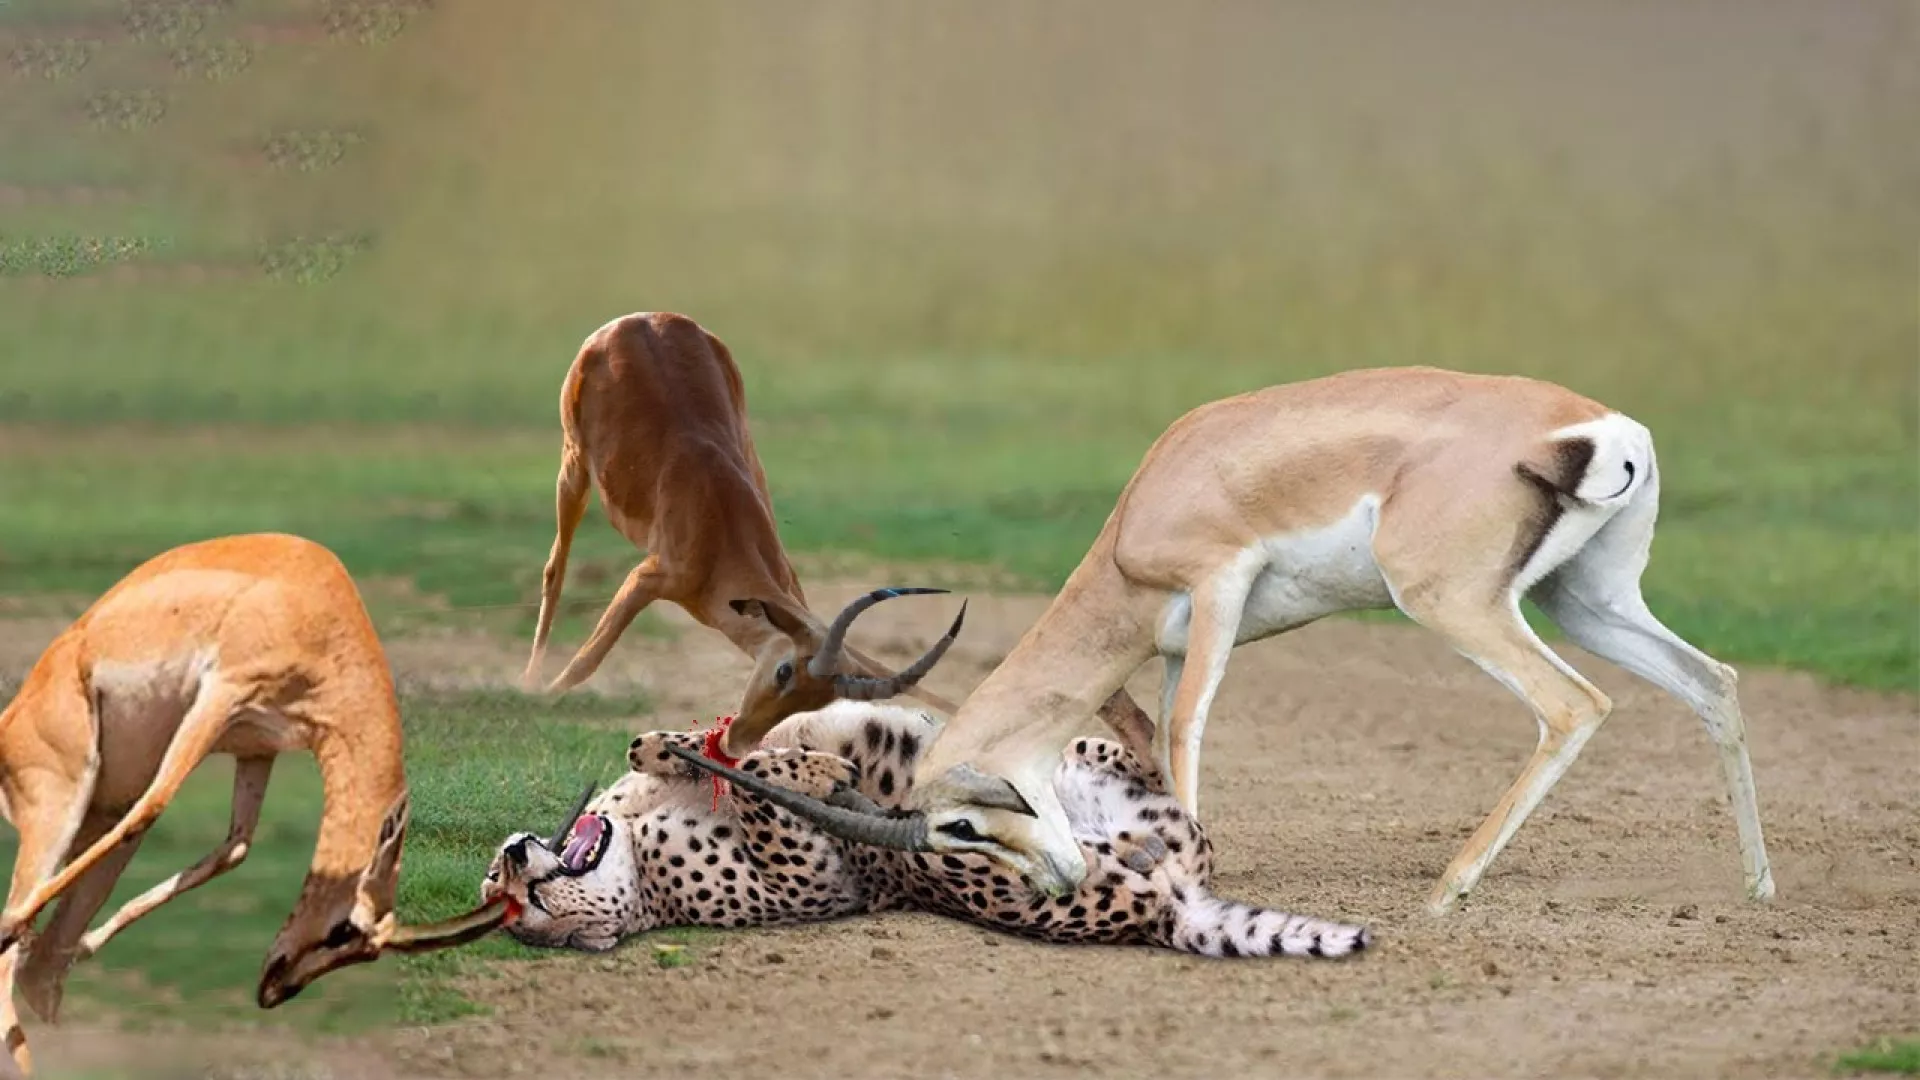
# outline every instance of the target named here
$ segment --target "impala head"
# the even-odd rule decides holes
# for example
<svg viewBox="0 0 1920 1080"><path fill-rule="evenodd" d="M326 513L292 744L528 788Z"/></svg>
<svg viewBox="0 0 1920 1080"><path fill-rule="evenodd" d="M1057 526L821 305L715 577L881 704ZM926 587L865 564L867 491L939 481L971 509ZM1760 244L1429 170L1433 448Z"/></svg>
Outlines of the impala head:
<svg viewBox="0 0 1920 1080"><path fill-rule="evenodd" d="M947 590L928 588L886 588L867 593L849 604L826 626L810 613L785 599L773 597L738 599L729 605L740 615L765 621L780 633L761 649L729 733L729 753L742 754L788 715L816 710L838 699L869 701L897 696L914 686L932 670L957 637L965 618L965 602L946 634L913 664L888 677L867 675L845 647L846 634L857 617L873 605L898 596L944 594Z"/></svg>
<svg viewBox="0 0 1920 1080"><path fill-rule="evenodd" d="M358 874L309 873L298 902L276 938L260 980L256 998L261 1008L271 1009L295 996L315 979L336 969L377 959L384 952L424 952L464 944L484 936L507 921L511 905L500 899L457 917L426 926L399 925L393 908L410 799L403 790L381 820L372 860Z"/></svg>
<svg viewBox="0 0 1920 1080"><path fill-rule="evenodd" d="M1019 776L1020 784L963 763L914 784L908 812L888 813L854 795L842 793L823 801L777 785L671 745L668 750L680 758L753 792L839 839L902 851L986 855L1018 874L1028 888L1054 898L1072 893L1086 876L1087 865L1054 790L1051 777L1058 760Z"/></svg>

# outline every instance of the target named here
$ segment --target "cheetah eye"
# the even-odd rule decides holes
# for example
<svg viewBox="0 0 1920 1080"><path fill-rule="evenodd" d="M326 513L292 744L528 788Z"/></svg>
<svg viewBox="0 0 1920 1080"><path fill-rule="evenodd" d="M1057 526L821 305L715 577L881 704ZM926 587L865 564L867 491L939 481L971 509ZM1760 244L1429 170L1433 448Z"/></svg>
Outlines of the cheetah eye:
<svg viewBox="0 0 1920 1080"><path fill-rule="evenodd" d="M794 665L789 661L783 661L777 668L774 674L776 684L784 686L792 679L794 672Z"/></svg>
<svg viewBox="0 0 1920 1080"><path fill-rule="evenodd" d="M972 823L964 819L959 819L954 821L942 824L936 827L937 830L957 840L964 842L984 842L986 838L977 832Z"/></svg>

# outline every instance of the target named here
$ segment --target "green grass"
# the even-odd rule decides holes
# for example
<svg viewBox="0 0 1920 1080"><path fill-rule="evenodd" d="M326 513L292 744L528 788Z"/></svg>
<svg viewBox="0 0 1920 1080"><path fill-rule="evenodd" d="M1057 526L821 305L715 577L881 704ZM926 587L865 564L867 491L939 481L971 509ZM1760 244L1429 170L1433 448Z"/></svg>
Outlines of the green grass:
<svg viewBox="0 0 1920 1080"><path fill-rule="evenodd" d="M1883 1038L1868 1046L1844 1055L1838 1060L1836 1071L1848 1074L1883 1073L1906 1075L1920 1075L1920 1040L1902 1040Z"/></svg>
<svg viewBox="0 0 1920 1080"><path fill-rule="evenodd" d="M1187 408L1255 387L1361 366L1423 364L1550 377L1637 416L1660 441L1664 506L1646 591L1663 620L1724 660L1800 667L1844 684L1920 690L1920 337L1914 20L1829 36L1787 7L1702 29L1595 3L1575 34L1526 18L1404 13L1394 30L1357 14L1227 6L1187 12L1170 33L1163 4L1116 0L1090 20L1063 8L574 2L561 14L509 0L372 11L346 36L315 44L247 37L250 27L324 12L307 0L235 0L182 42L64 43L120 0L0 1L0 62L36 38L32 77L1 74L0 167L0 310L0 601L67 614L157 550L217 533L290 529L337 549L362 584L384 635L444 623L526 638L551 528L558 382L581 338L609 317L636 309L687 311L728 341L741 365L786 544L798 553L989 568L1041 588L1057 584L1081 557L1149 443ZM75 1000L91 1008L133 986L129 1022L254 1022L328 1031L460 1015L451 973L520 954L510 943L340 973L271 1015L246 1004L262 955L300 880L317 810L310 766L280 767L260 846L236 874L151 918L74 978ZM465 908L491 846L514 827L545 827L585 775L617 766L624 731L595 724L638 705L582 698L551 707L504 696L408 700L415 807L401 905L415 919ZM224 828L225 782L205 776L163 822L127 878L131 890L199 857ZM637 554L594 513L579 538L557 647L575 643ZM116 275L72 241L115 236L146 242L134 262L286 267L281 280ZM138 130L87 122L93 94L162 94L166 114ZM169 48L217 49L252 39L245 69L215 80L176 71ZM1711 69L1646 62L1650 44L1739 60ZM655 963L698 962L693 938Z"/></svg>
<svg viewBox="0 0 1920 1080"><path fill-rule="evenodd" d="M790 548L992 567L1041 586L1059 583L1084 551L1149 442L1184 410L1228 393L1357 366L1418 363L1552 377L1639 417L1660 440L1665 504L1647 591L1677 631L1730 661L1798 666L1848 684L1913 690L1920 675L1920 371L1913 362L1920 150L1907 128L1909 24L1847 63L1853 98L1731 104L1724 135L1649 142L1637 173L1574 133L1546 138L1517 120L1432 148L1399 102L1360 115L1259 113L1345 82L1272 83L1269 61L1207 59L1180 85L1155 83L1166 63L1109 71L1040 24L984 69L918 15L890 15L898 69L844 37L865 24L842 13L782 14L885 110L853 122L838 83L740 83L722 103L699 89L715 55L758 56L759 22L597 2L568 19L530 20L509 3L480 1L420 18L377 47L336 40L300 66L268 44L241 75L221 83L172 77L152 43L112 41L72 79L25 81L0 111L0 137L47 152L7 157L30 181L127 185L136 195L110 205L0 205L0 237L141 236L167 259L255 262L293 237L364 237L351 258L299 257L285 281L0 284L0 429L9 432L0 482L0 591L92 593L160 547L218 532L289 528L335 546L358 575L410 581L420 606L527 605L550 538L557 384L580 338L609 316L640 307L690 311L734 346ZM72 126L73 94L145 86L169 92L166 121L141 133ZM335 166L309 174L236 161L279 131L353 131L360 139ZM595 515L571 595L591 609L636 557ZM1179 129L1125 129L1126 104L1080 113L1060 95L1085 84L1187 110ZM989 121L999 90L983 71L999 71L1035 104L1021 126ZM209 23L208 40L297 9L241 2ZM515 57L514 81L444 59L491 50ZM641 138L634 103L687 125L675 139ZM1148 9L1124 8L1103 33L1147 33ZM1225 13L1195 33L1268 34ZM526 612L465 617L523 635ZM1539 90L1536 120L1580 103ZM0 15L23 26L57 8L33 3ZM924 70L947 89L920 95L906 72Z"/></svg>
<svg viewBox="0 0 1920 1080"><path fill-rule="evenodd" d="M68 1015L103 1013L130 1027L256 1025L302 1032L351 1032L394 1023L429 1024L473 1011L449 982L465 965L535 955L501 935L468 949L344 969L315 982L301 996L269 1013L255 1009L251 998L269 946L297 895L310 856L320 814L319 776L309 757L299 755L279 762L249 859L233 872L172 902L127 930L97 957L74 968L65 1005ZM403 701L413 805L399 892L401 917L425 922L469 909L476 901L481 877L497 843L519 828L548 832L586 781L611 782L646 702L579 694L549 703L505 693L411 696ZM230 760L220 757L198 771L145 840L110 902L115 906L204 855L225 834L231 782ZM0 859L11 861L15 839L10 834L0 844Z"/></svg>

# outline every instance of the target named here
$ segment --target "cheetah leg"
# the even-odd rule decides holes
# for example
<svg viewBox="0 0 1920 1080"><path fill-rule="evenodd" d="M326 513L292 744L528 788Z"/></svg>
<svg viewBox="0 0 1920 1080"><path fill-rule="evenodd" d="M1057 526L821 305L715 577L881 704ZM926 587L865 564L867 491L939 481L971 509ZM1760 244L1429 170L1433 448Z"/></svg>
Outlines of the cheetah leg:
<svg viewBox="0 0 1920 1080"><path fill-rule="evenodd" d="M1067 766L1106 772L1125 783L1142 783L1164 798L1164 788L1158 785L1156 772L1143 763L1138 751L1100 739L1084 738L1070 744L1064 755ZM1109 838L1116 856L1130 869L1143 876L1150 876L1169 854L1168 844L1154 832L1136 833L1122 830Z"/></svg>
<svg viewBox="0 0 1920 1080"><path fill-rule="evenodd" d="M836 843L810 824L737 785L730 786L729 800L748 839L747 852L764 887L777 894L797 889L811 897L808 910L791 912L809 920L851 914L864 908L868 892L836 852ZM857 767L845 759L822 753L785 747L755 752L740 760L739 769L778 786L822 799L843 788L851 788L857 778Z"/></svg>
<svg viewBox="0 0 1920 1080"><path fill-rule="evenodd" d="M755 752L742 759L739 766L740 770L766 779L779 786L824 800L836 790L855 786L860 771L854 763L834 755L788 747ZM733 800L743 808L772 808L757 796L735 787Z"/></svg>

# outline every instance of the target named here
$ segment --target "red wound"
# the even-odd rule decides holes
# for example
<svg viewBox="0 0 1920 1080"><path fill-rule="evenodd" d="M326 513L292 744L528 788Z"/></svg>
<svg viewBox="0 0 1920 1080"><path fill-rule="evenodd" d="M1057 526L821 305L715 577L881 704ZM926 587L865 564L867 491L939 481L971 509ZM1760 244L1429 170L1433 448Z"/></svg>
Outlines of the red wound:
<svg viewBox="0 0 1920 1080"><path fill-rule="evenodd" d="M702 747L702 756L730 768L737 766L738 759L728 756L722 748L724 737L735 717L731 716L716 717L716 725L705 732ZM728 790L727 781L714 775L711 779L713 794L713 811L718 812L721 798Z"/></svg>

